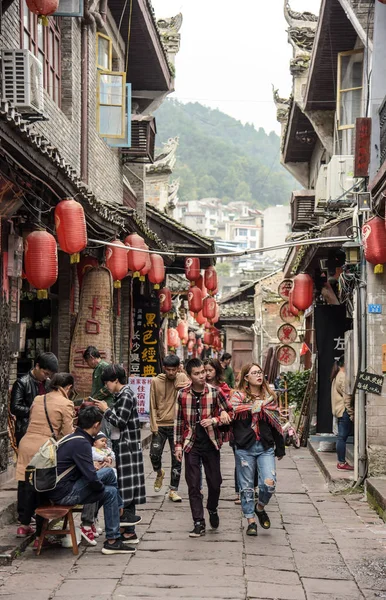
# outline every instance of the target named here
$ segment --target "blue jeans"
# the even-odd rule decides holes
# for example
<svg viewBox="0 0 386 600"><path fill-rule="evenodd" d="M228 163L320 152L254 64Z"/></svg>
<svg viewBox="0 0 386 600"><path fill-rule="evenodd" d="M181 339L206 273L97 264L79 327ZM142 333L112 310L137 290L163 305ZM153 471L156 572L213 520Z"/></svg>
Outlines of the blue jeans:
<svg viewBox="0 0 386 600"><path fill-rule="evenodd" d="M260 441L256 441L250 448L246 449L236 448L235 453L237 477L240 489L241 504L244 516L247 518L254 518L255 512L255 503L254 494L255 480L257 469L259 474L259 497L258 501L261 506L267 505L275 490L276 482L276 469L274 447L265 449Z"/></svg>
<svg viewBox="0 0 386 600"><path fill-rule="evenodd" d="M338 437L336 446L337 456L338 462L342 464L346 462L346 445L347 439L350 435L352 431L352 426L353 424L346 409L345 409L342 417L338 418Z"/></svg>
<svg viewBox="0 0 386 600"><path fill-rule="evenodd" d="M120 509L124 506L118 490L118 486L116 477L112 468L106 467L101 469L97 473L97 478L105 485L104 490L96 492L90 490L89 483L86 478L81 478L75 482L72 491L57 503L61 505L70 505L98 503L98 506L104 506L104 513L106 536L107 539L118 539L120 536Z"/></svg>

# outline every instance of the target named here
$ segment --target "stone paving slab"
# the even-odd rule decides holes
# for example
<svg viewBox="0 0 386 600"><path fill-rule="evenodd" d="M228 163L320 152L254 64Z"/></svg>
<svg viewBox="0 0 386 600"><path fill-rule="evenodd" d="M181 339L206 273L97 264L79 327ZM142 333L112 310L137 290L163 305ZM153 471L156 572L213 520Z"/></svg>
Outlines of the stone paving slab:
<svg viewBox="0 0 386 600"><path fill-rule="evenodd" d="M262 583L248 582L248 588L247 590L248 598L255 599L265 599L286 600L305 600L306 598L303 589L301 585L284 585L272 583Z"/></svg>

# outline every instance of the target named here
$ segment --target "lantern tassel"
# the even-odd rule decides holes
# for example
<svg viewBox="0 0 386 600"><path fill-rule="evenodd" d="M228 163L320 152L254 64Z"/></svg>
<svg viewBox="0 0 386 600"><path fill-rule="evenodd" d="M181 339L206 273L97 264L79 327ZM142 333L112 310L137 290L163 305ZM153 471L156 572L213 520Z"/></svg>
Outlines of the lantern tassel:
<svg viewBox="0 0 386 600"><path fill-rule="evenodd" d="M383 264L377 264L374 268L374 274L383 274L384 270Z"/></svg>
<svg viewBox="0 0 386 600"><path fill-rule="evenodd" d="M38 22L42 24L42 25L47 27L49 24L49 20L47 16L43 15L39 15L38 18Z"/></svg>
<svg viewBox="0 0 386 600"><path fill-rule="evenodd" d="M139 271L135 271L133 274L133 278L138 278L140 277L140 273Z"/></svg>
<svg viewBox="0 0 386 600"><path fill-rule="evenodd" d="M47 289L39 289L41 290L37 290L37 299L41 300L45 299L48 299L48 293Z"/></svg>
<svg viewBox="0 0 386 600"><path fill-rule="evenodd" d="M154 284L154 290L156 290L160 289L160 285L158 284Z"/></svg>
<svg viewBox="0 0 386 600"><path fill-rule="evenodd" d="M76 264L80 262L80 253L78 252L79 253L74 253L70 255L70 264Z"/></svg>
<svg viewBox="0 0 386 600"><path fill-rule="evenodd" d="M118 289L121 288L121 281L119 280L114 281L114 285L113 283L114 288Z"/></svg>

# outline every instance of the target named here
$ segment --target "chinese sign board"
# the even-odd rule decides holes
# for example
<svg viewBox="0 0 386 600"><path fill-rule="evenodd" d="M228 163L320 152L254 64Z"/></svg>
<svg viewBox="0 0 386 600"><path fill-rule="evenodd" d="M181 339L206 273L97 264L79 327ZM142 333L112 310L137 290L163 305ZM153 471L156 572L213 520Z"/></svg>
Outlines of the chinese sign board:
<svg viewBox="0 0 386 600"><path fill-rule="evenodd" d="M364 390L366 393L370 393L378 395L382 395L382 388L384 380L384 376L372 373L365 371L361 371L359 374L358 383L357 385L358 389Z"/></svg>
<svg viewBox="0 0 386 600"><path fill-rule="evenodd" d="M148 421L150 412L150 392L152 377L129 377L129 384L137 399L137 408L140 421Z"/></svg>
<svg viewBox="0 0 386 600"><path fill-rule="evenodd" d="M160 373L159 348L159 341L160 319L158 302L145 301L144 297L137 296L135 302L133 321L133 329L130 360L130 375L133 377L154 377Z"/></svg>

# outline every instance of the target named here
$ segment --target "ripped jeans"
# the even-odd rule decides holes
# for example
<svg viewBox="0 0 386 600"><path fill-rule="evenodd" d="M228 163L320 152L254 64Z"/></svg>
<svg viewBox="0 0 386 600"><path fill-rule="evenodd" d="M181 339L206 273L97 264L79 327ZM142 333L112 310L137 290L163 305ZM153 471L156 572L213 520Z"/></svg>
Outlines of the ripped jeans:
<svg viewBox="0 0 386 600"><path fill-rule="evenodd" d="M254 518L255 514L255 504L254 495L255 475L258 468L259 476L259 504L263 506L267 505L275 490L276 478L275 451L273 447L265 449L260 441L256 441L249 449L235 448L236 468L238 481L240 489L240 496L243 513L246 518Z"/></svg>
<svg viewBox="0 0 386 600"><path fill-rule="evenodd" d="M178 491L181 473L182 463L176 459L174 452L174 426L159 426L157 435L153 433L150 448L150 457L154 471L159 472L162 467L162 456L165 444L168 440L171 453L171 467L170 490Z"/></svg>

